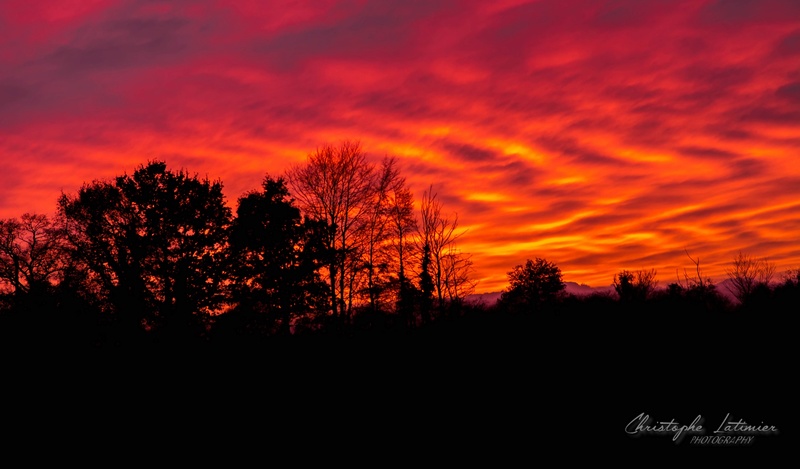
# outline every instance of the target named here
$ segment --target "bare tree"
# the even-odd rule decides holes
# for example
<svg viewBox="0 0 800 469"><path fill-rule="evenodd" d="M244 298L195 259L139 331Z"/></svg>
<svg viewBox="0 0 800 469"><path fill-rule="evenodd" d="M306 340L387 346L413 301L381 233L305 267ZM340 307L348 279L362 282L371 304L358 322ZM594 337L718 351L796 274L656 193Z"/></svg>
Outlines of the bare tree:
<svg viewBox="0 0 800 469"><path fill-rule="evenodd" d="M442 260L443 269L444 287L447 297L450 302L457 302L463 300L465 297L474 292L477 283L473 278L473 262L470 254L463 253L453 245L451 245Z"/></svg>
<svg viewBox="0 0 800 469"><path fill-rule="evenodd" d="M423 194L420 211L420 221L417 242L419 251L426 255L431 256L429 260L422 259L429 269L428 273L432 281L439 308L443 308L447 294L446 289L446 257L455 242L464 232L457 233L458 223L458 217L455 213L452 219L442 213L442 205L431 185Z"/></svg>
<svg viewBox="0 0 800 469"><path fill-rule="evenodd" d="M308 155L306 164L292 166L287 173L288 183L302 210L311 218L327 222L329 229L326 243L331 256L327 266L332 312L343 319L349 319L359 274L364 271L365 233L368 227L375 191L375 166L369 162L359 142L344 141L338 146L327 144Z"/></svg>
<svg viewBox="0 0 800 469"><path fill-rule="evenodd" d="M14 293L28 293L33 289L51 284L62 273L65 266L65 248L63 230L45 215L26 213L19 219L15 218L0 220L0 281L9 284Z"/></svg>
<svg viewBox="0 0 800 469"><path fill-rule="evenodd" d="M705 293L715 291L715 287L713 281L709 278L704 278L700 266L700 258L695 259L685 250L686 254L695 266L695 274L690 275L686 269L684 269L682 281L676 269L677 285L682 289L688 291L695 291L701 293Z"/></svg>
<svg viewBox="0 0 800 469"><path fill-rule="evenodd" d="M759 288L769 286L775 274L776 266L765 259L758 259L750 255L739 252L732 262L730 268L726 269L727 276L730 279L729 290L740 302L745 303L750 296Z"/></svg>
<svg viewBox="0 0 800 469"><path fill-rule="evenodd" d="M408 325L415 321L412 317L413 289L411 282L407 274L416 249L414 237L418 227L414 212L414 205L413 194L405 184L401 184L393 188L389 197L389 227L391 231L390 241L393 252L393 268L397 275L397 296L395 301L398 312L406 318Z"/></svg>
<svg viewBox="0 0 800 469"><path fill-rule="evenodd" d="M403 207L397 206L404 201L397 200L396 195L405 191L410 194L405 185L405 179L401 177L397 165L397 160L393 157L388 157L383 160L379 171L376 176L372 203L369 209L365 231L366 257L365 262L367 274L367 290L370 306L373 311L377 311L381 297L389 282L388 277L392 262L392 252L397 245L392 239L398 235L403 236L404 222L401 211Z"/></svg>

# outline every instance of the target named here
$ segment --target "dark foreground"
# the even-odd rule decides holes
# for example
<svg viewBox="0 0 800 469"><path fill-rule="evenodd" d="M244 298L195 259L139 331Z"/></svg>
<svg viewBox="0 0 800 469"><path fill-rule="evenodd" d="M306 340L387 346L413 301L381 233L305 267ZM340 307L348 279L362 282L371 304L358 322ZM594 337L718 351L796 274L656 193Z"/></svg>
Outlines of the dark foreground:
<svg viewBox="0 0 800 469"><path fill-rule="evenodd" d="M130 450L130 446L149 448L182 444L209 451L233 445L229 458L256 451L268 461L285 450L300 459L322 454L332 459L414 463L424 457L447 463L482 460L493 466L539 462L543 451L567 457L615 457L646 449L653 458L671 451L720 451L726 458L733 451L765 451L772 456L795 445L796 333L787 315L762 314L672 318L638 315L567 317L548 315L465 317L415 331L296 337L244 343L133 344L101 347L15 343L4 350L7 415L16 415L19 434L33 433L55 439L75 437L75 422L81 422L94 444ZM676 443L672 434L626 434L626 427L644 412L654 420L690 424L700 415L709 437L723 422L740 420L777 427L778 433L759 435L737 447L692 443L691 435ZM81 446L71 446L73 452L87 450Z"/></svg>

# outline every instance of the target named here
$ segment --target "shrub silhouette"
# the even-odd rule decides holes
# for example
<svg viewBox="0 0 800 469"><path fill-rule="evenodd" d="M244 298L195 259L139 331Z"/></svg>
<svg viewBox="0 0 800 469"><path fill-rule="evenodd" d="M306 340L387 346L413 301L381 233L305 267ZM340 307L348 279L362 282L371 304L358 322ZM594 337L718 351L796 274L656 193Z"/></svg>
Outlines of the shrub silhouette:
<svg viewBox="0 0 800 469"><path fill-rule="evenodd" d="M613 282L614 288L621 302L626 303L642 303L649 298L654 291L658 283L655 279L657 271L652 270L639 270L633 271L623 270L614 276Z"/></svg>

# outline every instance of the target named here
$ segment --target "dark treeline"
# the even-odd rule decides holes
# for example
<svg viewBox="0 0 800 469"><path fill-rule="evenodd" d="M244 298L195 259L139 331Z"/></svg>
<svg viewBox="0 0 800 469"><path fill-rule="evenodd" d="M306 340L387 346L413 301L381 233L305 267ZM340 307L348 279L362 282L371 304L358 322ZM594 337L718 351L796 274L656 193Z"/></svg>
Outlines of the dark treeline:
<svg viewBox="0 0 800 469"><path fill-rule="evenodd" d="M266 176L261 187L239 197L233 210L225 203L221 183L167 168L158 160L112 180L91 182L59 199L56 217L32 214L0 221L0 343L3 347L7 407L22 409L22 423L36 426L23 435L41 433L42 423L86 421L87 410L100 414L92 440L119 445L119 435L139 424L153 441L174 442L178 432L215 447L226 437L237 448L281 447L283 443L338 442L343 449L384 448L387 455L437 451L471 458L481 449L491 456L516 455L516 461L539 457L531 448L570 445L580 448L675 446L667 437L630 438L622 429L640 412L689 424L696 414L717 423L731 411L738 417L791 428L783 422L792 368L782 361L793 356L792 316L800 309L800 270L779 277L770 263L740 254L727 274L738 301L731 301L701 272L699 260L684 278L659 289L655 271L620 271L613 279L614 291L578 297L567 293L559 266L539 257L510 269L509 284L495 304L472 303L468 298L475 286L470 257L455 244L464 233L430 187L417 204L392 158L371 164L357 144L347 143L322 147L280 177ZM762 438L757 445L774 448L780 438Z"/></svg>
<svg viewBox="0 0 800 469"><path fill-rule="evenodd" d="M74 342L102 345L152 343L256 343L269 338L309 336L345 336L372 330L416 330L457 310L474 288L471 257L458 249L458 218L447 214L432 187L424 193L418 207L393 157L371 163L358 143L346 141L338 146L326 145L310 154L306 163L292 167L282 177L265 176L262 187L240 196L233 212L226 203L221 182L202 179L183 171L171 171L163 161L152 161L123 176L84 184L77 193L61 195L55 217L33 214L0 221L0 317L4 341Z"/></svg>
<svg viewBox="0 0 800 469"><path fill-rule="evenodd" d="M87 182L77 193L61 195L55 217L33 214L0 221L0 333L4 342L102 346L137 344L207 344L238 345L322 337L502 337L535 338L544 344L557 340L624 343L630 327L638 325L662 338L686 337L687 331L708 326L723 327L746 319L751 327L800 309L800 270L788 273L778 281L773 265L740 253L728 274L738 301L730 302L709 279L703 278L698 260L692 275L658 290L655 271L622 271L613 278L615 292L581 297L566 294L559 266L542 258L530 260L509 272L509 285L495 305L466 302L475 287L470 256L460 251L456 244L461 235L457 215L448 216L432 187L424 193L418 207L393 158L372 164L358 143L344 142L338 146L324 145L280 177L265 176L262 186L239 197L234 212L226 205L221 183L170 169L158 160L112 180Z"/></svg>

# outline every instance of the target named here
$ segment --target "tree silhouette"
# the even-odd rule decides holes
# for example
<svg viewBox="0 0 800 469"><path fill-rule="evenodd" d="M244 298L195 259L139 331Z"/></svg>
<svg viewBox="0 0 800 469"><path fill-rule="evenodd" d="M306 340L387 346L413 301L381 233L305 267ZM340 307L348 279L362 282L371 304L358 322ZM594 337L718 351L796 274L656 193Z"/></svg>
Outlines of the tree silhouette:
<svg viewBox="0 0 800 469"><path fill-rule="evenodd" d="M231 219L230 209L225 206L221 183L202 180L183 171L170 172L164 162L155 161L139 167L132 175L119 176L112 182L97 181L83 186L75 196L62 195L59 201L60 212L65 221L74 256L85 263L116 314L123 329L129 332L152 329L174 338L200 333L208 315L220 307L224 299L225 270L222 264L227 232Z"/></svg>
<svg viewBox="0 0 800 469"><path fill-rule="evenodd" d="M396 237L403 236L408 224L404 214L406 208L399 205L412 201L395 198L399 194L409 193L404 180L400 175L395 158L385 158L382 162L374 182L373 200L369 207L365 231L365 263L367 275L367 283L366 288L370 309L374 314L385 307L385 303L394 302L387 298L391 293L391 275L394 262L393 254L404 255L402 248L399 252L394 249L399 245L397 241L393 242Z"/></svg>
<svg viewBox="0 0 800 469"><path fill-rule="evenodd" d="M237 214L230 231L230 246L234 277L234 301L239 303L238 309L228 314L241 316L248 315L244 327L257 334L290 334L293 325L317 312L324 312L328 296L328 287L319 277L318 270L327 262L324 241L327 228L322 222L303 218L290 197L283 178L275 179L266 176L261 191L251 191L238 200Z"/></svg>
<svg viewBox="0 0 800 469"><path fill-rule="evenodd" d="M730 306L728 300L720 294L711 278L704 277L701 267L701 257L694 258L685 250L687 256L695 266L691 274L684 268L683 277L676 271L677 281L668 285L666 291L667 298L671 298L674 310L684 313L705 312L715 312L727 310Z"/></svg>
<svg viewBox="0 0 800 469"><path fill-rule="evenodd" d="M413 193L402 183L390 191L389 212L389 224L391 232L390 240L394 253L392 260L396 263L397 281L397 293L396 306L397 310L405 319L406 324L410 326L415 324L414 311L414 301L416 290L408 274L411 261L414 257L416 246L413 237L417 230L417 221L414 215L414 208Z"/></svg>
<svg viewBox="0 0 800 469"><path fill-rule="evenodd" d="M650 270L637 270L635 271L623 270L614 276L613 282L614 288L621 302L626 303L641 303L647 300L654 291L658 283L656 279L657 272L652 269Z"/></svg>
<svg viewBox="0 0 800 469"><path fill-rule="evenodd" d="M783 274L782 282L775 286L774 293L775 304L781 312L795 313L800 307L800 268L789 270Z"/></svg>
<svg viewBox="0 0 800 469"><path fill-rule="evenodd" d="M462 252L453 245L451 245L442 257L443 289L450 304L457 304L462 302L466 297L474 292L477 283L473 278L473 262L470 254L466 254Z"/></svg>
<svg viewBox="0 0 800 469"><path fill-rule="evenodd" d="M752 256L739 252L732 262L730 268L726 269L726 273L730 279L729 290L742 304L747 305L755 301L757 297L762 299L769 294L769 285L775 273L776 267L765 259L758 259Z"/></svg>
<svg viewBox="0 0 800 469"><path fill-rule="evenodd" d="M325 222L329 229L325 240L328 251L332 253L327 268L331 299L331 311L344 321L350 320L358 277L364 271L365 233L375 192L375 166L368 161L359 142L344 141L339 146L325 145L308 155L306 164L292 167L287 173L288 184L302 210L311 218Z"/></svg>
<svg viewBox="0 0 800 469"><path fill-rule="evenodd" d="M542 258L537 258L533 260L528 259L524 265L516 265L512 271L508 272L509 287L503 291L499 300L501 305L511 310L537 310L554 302L565 288L561 272L557 265Z"/></svg>
<svg viewBox="0 0 800 469"><path fill-rule="evenodd" d="M0 283L6 283L15 295L36 293L56 282L66 266L64 235L62 229L45 215L26 213L19 219L13 218L0 220Z"/></svg>
<svg viewBox="0 0 800 469"><path fill-rule="evenodd" d="M418 225L417 248L419 252L427 253L428 259L421 262L421 269L427 270L433 285L439 311L443 310L448 296L465 292L464 288L469 282L469 269L471 265L469 258L454 247L456 241L464 232L457 233L458 223L458 218L457 214L451 218L442 213L443 206L432 186L423 195L420 208L420 221Z"/></svg>
<svg viewBox="0 0 800 469"><path fill-rule="evenodd" d="M68 255L63 231L58 222L40 214L25 213L19 219L15 218L0 220L0 312L3 322L0 326L0 343L27 343L56 344L72 340L71 333L76 332L79 324L75 319L90 317L90 312L86 310L74 315L65 314L63 306L73 295L73 291L60 288L64 279L69 277L72 266Z"/></svg>

